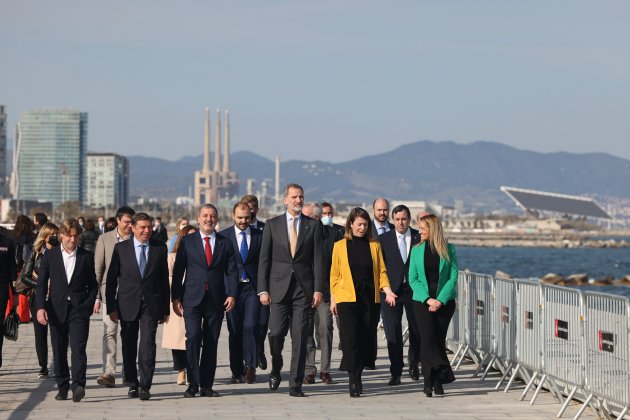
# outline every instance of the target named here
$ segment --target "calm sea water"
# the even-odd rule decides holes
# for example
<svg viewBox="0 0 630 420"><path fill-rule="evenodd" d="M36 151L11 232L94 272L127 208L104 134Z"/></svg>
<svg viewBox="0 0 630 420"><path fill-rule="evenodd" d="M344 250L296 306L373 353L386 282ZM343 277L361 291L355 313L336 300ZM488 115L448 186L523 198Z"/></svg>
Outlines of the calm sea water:
<svg viewBox="0 0 630 420"><path fill-rule="evenodd" d="M586 273L591 278L596 279L609 276L620 278L630 273L630 248L607 249L603 248L592 249L588 248L566 249L534 248L509 247L499 248L465 247L460 245L457 249L459 266L460 270L467 269L476 272L494 275L497 270L501 270L517 278L541 277L551 272L566 276L579 273ZM585 289L618 294L630 297L630 287L618 286L585 286L580 289Z"/></svg>

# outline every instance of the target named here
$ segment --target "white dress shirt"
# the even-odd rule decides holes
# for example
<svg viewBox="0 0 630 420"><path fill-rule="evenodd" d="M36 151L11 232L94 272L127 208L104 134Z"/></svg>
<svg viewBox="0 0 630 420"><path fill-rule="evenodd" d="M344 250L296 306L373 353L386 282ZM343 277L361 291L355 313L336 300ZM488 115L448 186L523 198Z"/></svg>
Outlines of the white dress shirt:
<svg viewBox="0 0 630 420"><path fill-rule="evenodd" d="M209 235L210 240L209 241L213 257L214 255L215 244L216 238L216 232L213 232ZM205 254L205 238L209 236L204 235L204 233L200 231L201 240L202 244L202 248Z"/></svg>
<svg viewBox="0 0 630 420"><path fill-rule="evenodd" d="M234 228L237 241L237 248L240 255L240 250L242 243L243 237L242 232L245 232L246 244L247 244L248 254L251 244L251 230L249 226L243 231L235 225ZM249 283L249 278L241 278L239 273L239 282L244 283Z"/></svg>
<svg viewBox="0 0 630 420"><path fill-rule="evenodd" d="M400 249L400 245L401 237L403 237L405 241L407 253L407 258L404 260L405 264L408 260L410 255L411 245L411 232L409 228L408 228L406 232L404 234L400 234L397 230L396 232L397 244L399 245L399 249ZM403 280L403 283L407 283L407 280L408 276L406 273Z"/></svg>
<svg viewBox="0 0 630 420"><path fill-rule="evenodd" d="M376 234L378 235L388 232L390 229L389 224L386 222L385 224L381 225L378 221L374 220L374 224L376 228ZM382 232L381 228L385 228L384 229Z"/></svg>
<svg viewBox="0 0 630 420"><path fill-rule="evenodd" d="M62 256L65 270L67 277L68 284L70 283L75 267L76 263L76 259L77 249L75 248L73 252L69 252L61 245Z"/></svg>
<svg viewBox="0 0 630 420"><path fill-rule="evenodd" d="M288 237L290 241L291 234L291 230L293 222L293 216L292 216L287 212L286 211L287 227ZM298 238L300 225L301 221L301 213L294 217L297 219L296 228L296 239Z"/></svg>

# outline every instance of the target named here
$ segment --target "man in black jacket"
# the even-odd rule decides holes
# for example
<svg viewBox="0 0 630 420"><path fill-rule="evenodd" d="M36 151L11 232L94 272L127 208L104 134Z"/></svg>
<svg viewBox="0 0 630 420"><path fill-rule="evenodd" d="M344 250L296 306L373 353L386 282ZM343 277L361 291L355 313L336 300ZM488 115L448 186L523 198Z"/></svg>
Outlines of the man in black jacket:
<svg viewBox="0 0 630 420"><path fill-rule="evenodd" d="M158 323L168 321L170 310L170 291L167 260L167 245L163 242L151 239L152 229L152 218L145 213L136 213L133 218L132 226L133 238L116 244L114 248L107 276L106 291L106 301L116 303L108 305L108 314L113 322L121 321L121 331L124 375L126 383L130 385L128 397L149 400L156 359L156 334ZM140 332L140 346L138 355L138 336Z"/></svg>
<svg viewBox="0 0 630 420"><path fill-rule="evenodd" d="M67 399L69 388L73 391L73 402L79 402L85 395L87 361L86 348L89 334L89 321L98 291L92 254L78 246L78 237L82 230L76 219L66 219L60 226L59 234L61 239L61 245L45 253L41 260L36 295L37 320L43 325L50 323L55 378L59 391L54 399L61 400ZM68 345L71 350L72 380L71 384L67 357Z"/></svg>

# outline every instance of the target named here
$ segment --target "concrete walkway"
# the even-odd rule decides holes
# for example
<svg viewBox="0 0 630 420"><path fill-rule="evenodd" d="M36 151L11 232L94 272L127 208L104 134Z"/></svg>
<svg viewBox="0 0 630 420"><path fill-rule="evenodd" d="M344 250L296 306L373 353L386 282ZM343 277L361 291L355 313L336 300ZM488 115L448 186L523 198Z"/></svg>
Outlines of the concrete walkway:
<svg viewBox="0 0 630 420"><path fill-rule="evenodd" d="M553 418L560 406L548 393L542 392L534 406L517 400L524 385L519 384L508 394L492 390L498 380L496 373L484 382L471 378L474 366L464 363L456 373L457 381L445 387L447 396L428 398L421 392L421 383L412 381L408 376L403 377L403 385L388 387L389 365L385 341L379 331L379 355L376 371L366 371L364 377L364 396L360 398L349 398L347 390L347 375L335 369L332 373L335 384L303 385L308 398L289 398L286 377L290 356L286 351L282 385L275 393L269 391L267 383L268 371L259 371L258 382L250 385L244 384L232 385L227 381L230 376L227 343L227 329L224 324L219 346L218 367L214 389L221 394L220 398L181 398L186 387L175 385L176 373L171 370L171 352L159 347L161 340L161 327L158 331L158 360L152 391L152 400L127 399L127 389L120 384L122 378L117 376L118 386L112 389L96 385L96 378L101 372L101 347L102 321L94 317L90 325L91 331L88 346L88 380L85 397L81 403L54 400L56 391L54 379L37 380L38 365L34 347L33 329L31 324L21 325L19 342L4 341L4 364L0 371L0 419L46 419L69 418L96 420L101 419L162 418L172 419L221 418L343 418L420 419L433 417L479 419L519 418L524 419ZM333 366L338 367L341 356L335 336L333 359ZM564 416L573 415L577 409L573 405ZM290 349L290 339L286 338L285 349ZM119 349L119 370L123 366ZM586 411L584 418L593 415Z"/></svg>

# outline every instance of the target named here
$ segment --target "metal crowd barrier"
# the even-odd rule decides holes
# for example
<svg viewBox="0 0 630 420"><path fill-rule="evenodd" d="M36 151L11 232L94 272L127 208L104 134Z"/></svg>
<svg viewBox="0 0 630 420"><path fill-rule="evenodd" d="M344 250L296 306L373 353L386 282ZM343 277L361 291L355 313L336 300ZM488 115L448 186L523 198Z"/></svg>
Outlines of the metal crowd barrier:
<svg viewBox="0 0 630 420"><path fill-rule="evenodd" d="M447 341L458 348L455 352L454 360L457 359L461 351L464 347L464 337L462 325L463 325L463 315L465 315L465 311L462 298L465 294L463 292L465 284L466 273L461 270L458 274L458 281L457 286L458 290L456 302L456 308L447 332Z"/></svg>
<svg viewBox="0 0 630 420"><path fill-rule="evenodd" d="M498 389L517 362L516 359L516 301L515 284L513 280L495 277L494 282L494 297L493 330L495 353L494 359L505 366L504 372L495 388Z"/></svg>

